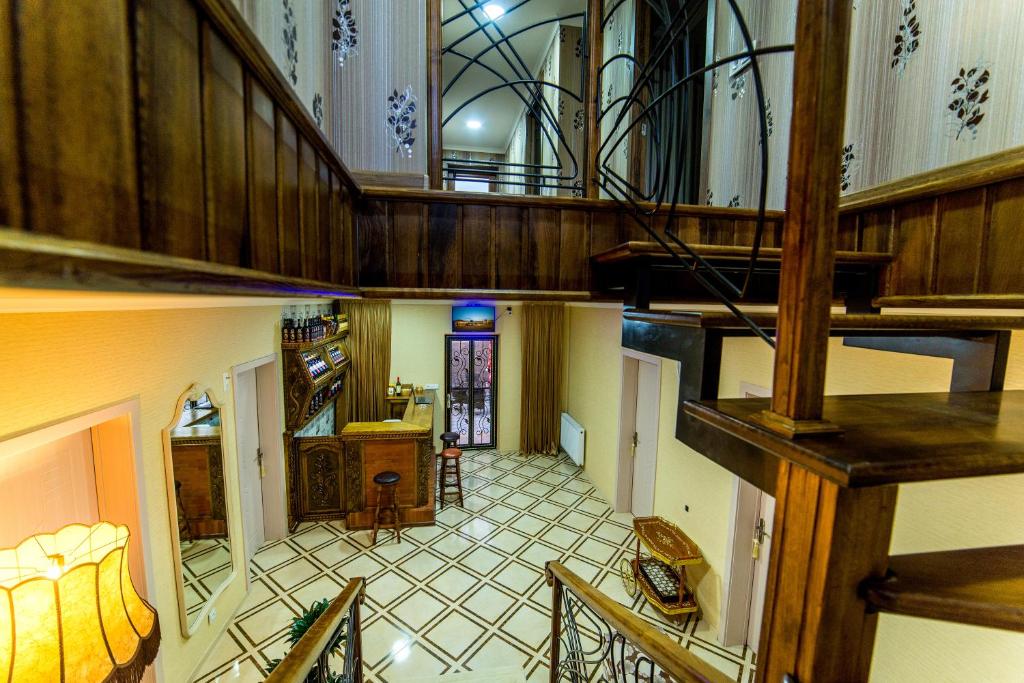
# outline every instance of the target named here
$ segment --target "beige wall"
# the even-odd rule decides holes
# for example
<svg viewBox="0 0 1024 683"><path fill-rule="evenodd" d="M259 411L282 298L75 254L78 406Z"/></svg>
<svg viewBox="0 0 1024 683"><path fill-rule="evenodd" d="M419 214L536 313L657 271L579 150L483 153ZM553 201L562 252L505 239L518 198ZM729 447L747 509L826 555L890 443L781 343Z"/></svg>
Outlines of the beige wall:
<svg viewBox="0 0 1024 683"><path fill-rule="evenodd" d="M678 387L677 362L664 360L662 370L658 457L654 512L678 523L702 549L707 564L691 574L706 619L717 628L723 597L723 578L729 546L728 527L733 499L733 475L675 439L675 412ZM1024 543L1024 475L1004 476L907 485L901 486L891 547L893 554L976 546ZM973 627L882 615L871 677L877 681L1018 681L1024 666L1024 635ZM614 499L621 385L621 316L619 308L570 307L568 411L588 430L585 470L607 500ZM838 338L831 340L826 389L831 394L927 391L947 391L952 363L948 360L844 347ZM741 381L765 387L771 386L772 352L768 346L756 339L727 339L719 388L721 397L741 397ZM1016 334L1012 344L1006 384L1008 389L1024 389L1024 335Z"/></svg>
<svg viewBox="0 0 1024 683"><path fill-rule="evenodd" d="M394 301L392 305L392 344L391 381L398 375L404 383L439 384L438 399L443 402L445 377L444 336L451 333L451 302L418 303ZM521 388L521 348L520 305L498 302L496 306L496 332L499 338L498 349L498 388L497 445L500 450L515 450L519 448ZM444 411L442 403L435 412L435 437L444 431ZM512 316L507 315L505 308L512 305Z"/></svg>
<svg viewBox="0 0 1024 683"><path fill-rule="evenodd" d="M148 597L159 613L162 634L159 663L165 682L187 681L241 602L245 591L241 570L215 603L219 617L214 624L203 621L194 636L184 640L179 631L164 473L161 430L171 421L178 396L194 381L206 386L223 408L226 492L236 567L242 567L242 534L232 398L224 389L222 375L234 365L273 353L279 348L279 305L247 308L74 313L0 314L0 375L4 389L0 402L0 439L131 399L139 400L141 420L140 428L143 471L137 474L145 490L145 504L141 511L144 544L150 546L153 581ZM35 362L42 348L46 350L46 362Z"/></svg>

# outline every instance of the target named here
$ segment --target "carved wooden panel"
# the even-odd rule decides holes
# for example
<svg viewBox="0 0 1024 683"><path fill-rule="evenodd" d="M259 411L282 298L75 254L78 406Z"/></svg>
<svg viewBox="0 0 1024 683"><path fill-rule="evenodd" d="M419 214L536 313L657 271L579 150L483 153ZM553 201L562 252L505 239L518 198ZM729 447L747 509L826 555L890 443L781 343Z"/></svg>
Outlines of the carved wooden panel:
<svg viewBox="0 0 1024 683"><path fill-rule="evenodd" d="M138 93L140 175L142 184L142 247L146 250L194 259L206 259L202 113L201 107L199 29L196 10L188 0L139 2L136 9Z"/></svg>
<svg viewBox="0 0 1024 683"><path fill-rule="evenodd" d="M322 247L319 242L319 231L317 223L319 215L317 204L318 187L316 155L311 144L304 138L300 136L299 147L299 210L300 232L299 239L302 257L302 277L317 280L318 266L318 253Z"/></svg>
<svg viewBox="0 0 1024 683"><path fill-rule="evenodd" d="M330 514L340 516L343 511L342 504L345 498L342 460L343 450L343 443L339 437L299 437L295 439L300 471L301 505L301 516Z"/></svg>

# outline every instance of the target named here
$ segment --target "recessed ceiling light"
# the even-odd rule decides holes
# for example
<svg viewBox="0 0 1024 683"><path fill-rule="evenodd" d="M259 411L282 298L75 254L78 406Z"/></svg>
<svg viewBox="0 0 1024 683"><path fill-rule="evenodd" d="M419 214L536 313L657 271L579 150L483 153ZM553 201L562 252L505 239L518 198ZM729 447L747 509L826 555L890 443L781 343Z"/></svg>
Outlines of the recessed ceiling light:
<svg viewBox="0 0 1024 683"><path fill-rule="evenodd" d="M474 119L469 119L466 124L467 128L475 130L482 128L482 122L478 120Z"/></svg>
<svg viewBox="0 0 1024 683"><path fill-rule="evenodd" d="M501 17L505 12L504 8L496 3L489 3L483 7L484 13L493 21Z"/></svg>

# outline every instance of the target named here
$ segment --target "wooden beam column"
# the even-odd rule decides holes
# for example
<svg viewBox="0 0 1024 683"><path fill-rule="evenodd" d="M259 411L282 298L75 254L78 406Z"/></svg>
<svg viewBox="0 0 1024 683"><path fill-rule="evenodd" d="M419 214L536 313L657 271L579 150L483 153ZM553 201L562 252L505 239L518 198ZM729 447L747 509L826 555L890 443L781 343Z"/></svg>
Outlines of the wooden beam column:
<svg viewBox="0 0 1024 683"><path fill-rule="evenodd" d="M427 55L428 125L428 166L429 190L443 190L442 165L442 106L441 102L442 82L442 32L441 27L442 15L441 8L442 0L427 0Z"/></svg>
<svg viewBox="0 0 1024 683"><path fill-rule="evenodd" d="M598 184L597 151L600 144L600 128L598 123L600 96L600 86L598 74L603 58L603 34L602 30L603 0L587 0L586 34L587 73L584 98L586 129L586 144L584 170L584 196L588 198L600 198L600 188Z"/></svg>
<svg viewBox="0 0 1024 683"><path fill-rule="evenodd" d="M851 6L849 0L799 0L795 38L793 105L789 157L789 172L784 230L772 409L761 414L761 420L769 429L790 437L840 431L822 419L822 410L838 214L840 166L844 118Z"/></svg>
<svg viewBox="0 0 1024 683"><path fill-rule="evenodd" d="M782 681L787 674L801 683L820 681L868 681L877 620L859 593L859 586L867 577L880 577L885 573L897 492L896 485L864 488L844 488L788 461L781 461L776 486L775 536L770 556L757 669L757 681Z"/></svg>

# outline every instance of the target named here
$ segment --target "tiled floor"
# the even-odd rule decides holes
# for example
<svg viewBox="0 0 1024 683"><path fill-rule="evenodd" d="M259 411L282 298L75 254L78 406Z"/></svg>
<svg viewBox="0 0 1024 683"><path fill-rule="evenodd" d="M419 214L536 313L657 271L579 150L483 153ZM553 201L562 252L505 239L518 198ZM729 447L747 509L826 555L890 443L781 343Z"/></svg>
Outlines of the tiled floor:
<svg viewBox="0 0 1024 683"><path fill-rule="evenodd" d="M230 548L227 539L198 539L192 542L185 541L181 545L186 610L191 623L213 593L219 589L222 583L228 579L231 571Z"/></svg>
<svg viewBox="0 0 1024 683"><path fill-rule="evenodd" d="M342 523L305 524L292 537L266 545L255 555L252 590L227 631L208 657L198 681L262 681L262 666L285 651L283 635L293 616L316 599L336 596L349 577L364 576L367 580L366 601L362 608L364 669L366 681L428 680L431 675L522 666L529 681L547 680L551 592L543 578L543 563L550 559L561 559L569 568L656 625L738 681L753 680L752 653L745 648L722 648L701 621L692 618L680 624L667 623L639 596L630 599L623 590L617 569L620 558L633 552L630 518L613 512L581 471L566 459L484 451L467 451L462 462L465 508L448 506L438 514L436 526L405 529L400 545L386 540L370 548L368 532L346 532Z"/></svg>

